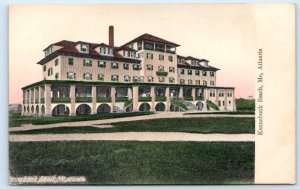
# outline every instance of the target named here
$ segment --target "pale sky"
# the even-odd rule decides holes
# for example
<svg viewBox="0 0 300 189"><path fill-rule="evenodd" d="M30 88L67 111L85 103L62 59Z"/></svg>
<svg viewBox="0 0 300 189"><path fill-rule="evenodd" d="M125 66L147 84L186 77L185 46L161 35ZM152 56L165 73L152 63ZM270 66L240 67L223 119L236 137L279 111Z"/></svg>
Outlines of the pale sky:
<svg viewBox="0 0 300 189"><path fill-rule="evenodd" d="M119 5L14 5L10 7L9 14L9 103L22 103L22 92L21 88L32 83L42 80L42 66L35 64L44 57L43 49L50 44L61 40L84 41L98 43L108 43L108 26L113 24L115 36L115 46L121 45L144 33L148 33L176 43L182 45L177 50L177 54L181 55L207 59L210 65L220 69L217 73L217 86L234 87L236 97L243 97L254 96L255 90L255 75L258 47L256 41L255 17L250 6L236 5L183 4Z"/></svg>

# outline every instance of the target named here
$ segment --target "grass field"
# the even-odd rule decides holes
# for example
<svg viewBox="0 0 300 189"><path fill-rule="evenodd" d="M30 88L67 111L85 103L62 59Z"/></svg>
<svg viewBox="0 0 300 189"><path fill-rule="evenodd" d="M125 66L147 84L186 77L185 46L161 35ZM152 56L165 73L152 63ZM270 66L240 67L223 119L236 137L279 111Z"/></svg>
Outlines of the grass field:
<svg viewBox="0 0 300 189"><path fill-rule="evenodd" d="M205 134L214 133L236 134L241 133L255 133L255 118L245 118L223 117L208 117L206 118L176 118L160 119L146 120L125 122L113 123L113 128L97 128L89 126L77 127L59 127L44 129L39 129L23 131L15 131L9 133L11 134L49 134L72 133L99 133L122 132L177 132L200 133L207 133Z"/></svg>
<svg viewBox="0 0 300 189"><path fill-rule="evenodd" d="M255 113L255 111L249 111L245 110L247 111L243 111L229 112L204 112L188 113L184 113L184 115L190 115L197 114L195 115L200 114L218 114L233 115L254 115Z"/></svg>
<svg viewBox="0 0 300 189"><path fill-rule="evenodd" d="M69 116L57 117L30 117L18 115L10 115L9 118L9 126L12 127L17 127L21 125L22 124L31 124L35 125L46 124L54 123L67 122L79 121L96 120L105 119L116 118L129 117L146 115L155 114L152 112L129 112L127 113L108 113L92 115L86 115L70 117Z"/></svg>
<svg viewBox="0 0 300 189"><path fill-rule="evenodd" d="M236 106L237 110L242 111L254 111L255 109L255 102L254 98L253 100L244 99L240 98L241 99L236 99Z"/></svg>
<svg viewBox="0 0 300 189"><path fill-rule="evenodd" d="M54 175L73 176L86 176L89 184L223 184L242 184L253 183L254 177L254 142L148 142L126 141L90 141L88 142L10 142L9 160L10 164L10 172L11 176L50 176Z"/></svg>

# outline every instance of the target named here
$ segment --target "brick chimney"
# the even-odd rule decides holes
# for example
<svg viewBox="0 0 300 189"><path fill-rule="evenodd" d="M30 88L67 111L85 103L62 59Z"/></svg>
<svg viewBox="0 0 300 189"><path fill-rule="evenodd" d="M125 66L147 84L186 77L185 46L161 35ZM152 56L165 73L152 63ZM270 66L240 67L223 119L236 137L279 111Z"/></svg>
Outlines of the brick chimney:
<svg viewBox="0 0 300 189"><path fill-rule="evenodd" d="M114 46L114 27L113 26L109 26L109 44L110 46Z"/></svg>

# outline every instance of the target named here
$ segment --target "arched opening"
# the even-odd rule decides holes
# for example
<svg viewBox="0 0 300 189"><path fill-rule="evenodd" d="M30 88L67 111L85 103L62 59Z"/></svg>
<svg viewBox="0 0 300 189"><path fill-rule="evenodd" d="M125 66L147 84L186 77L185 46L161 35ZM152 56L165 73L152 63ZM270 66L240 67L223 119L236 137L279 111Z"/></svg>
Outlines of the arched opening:
<svg viewBox="0 0 300 189"><path fill-rule="evenodd" d="M32 104L31 109L31 113L34 113L34 106Z"/></svg>
<svg viewBox="0 0 300 189"><path fill-rule="evenodd" d="M147 103L142 103L139 107L139 111L145 112L146 111L150 111L150 107L151 108L149 104Z"/></svg>
<svg viewBox="0 0 300 189"><path fill-rule="evenodd" d="M81 106L80 104L76 110L76 115L87 115L91 113L91 109L89 105L85 104L81 104Z"/></svg>
<svg viewBox="0 0 300 189"><path fill-rule="evenodd" d="M107 104L102 104L98 106L97 110L97 114L103 113L107 113L111 112L111 107Z"/></svg>
<svg viewBox="0 0 300 189"><path fill-rule="evenodd" d="M170 106L170 111L179 112L180 110L180 108L175 106L172 104Z"/></svg>
<svg viewBox="0 0 300 189"><path fill-rule="evenodd" d="M199 100L196 104L197 110L202 110L204 106L202 102L200 101Z"/></svg>
<svg viewBox="0 0 300 189"><path fill-rule="evenodd" d="M45 114L45 106L43 104L41 108L41 113L44 114Z"/></svg>
<svg viewBox="0 0 300 189"><path fill-rule="evenodd" d="M36 114L39 114L39 106L37 104L36 109Z"/></svg>
<svg viewBox="0 0 300 189"><path fill-rule="evenodd" d="M26 106L24 106L23 110L24 108L24 112L26 112Z"/></svg>
<svg viewBox="0 0 300 189"><path fill-rule="evenodd" d="M126 112L132 112L133 110L133 105L131 104L130 106L126 107Z"/></svg>
<svg viewBox="0 0 300 189"><path fill-rule="evenodd" d="M27 106L27 111L29 114L29 106Z"/></svg>
<svg viewBox="0 0 300 189"><path fill-rule="evenodd" d="M165 111L165 104L163 103L159 103L155 106L155 110L158 111Z"/></svg>
<svg viewBox="0 0 300 189"><path fill-rule="evenodd" d="M60 104L56 106L55 106L53 110L52 111L52 116L65 116L69 115L70 112L68 107L66 105Z"/></svg>

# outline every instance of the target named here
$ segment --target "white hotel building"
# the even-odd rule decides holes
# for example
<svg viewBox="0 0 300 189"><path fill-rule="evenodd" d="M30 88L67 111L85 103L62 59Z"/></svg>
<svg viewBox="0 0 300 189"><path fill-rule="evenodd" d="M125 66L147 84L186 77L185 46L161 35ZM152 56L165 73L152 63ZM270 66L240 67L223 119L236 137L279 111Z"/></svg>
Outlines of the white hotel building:
<svg viewBox="0 0 300 189"><path fill-rule="evenodd" d="M109 44L99 43L90 43L81 41L75 42L65 40L49 45L44 51L46 56L36 64L42 65L43 80L23 87L23 98L22 115L51 116L60 116L67 115L72 116L86 114L99 114L107 112L152 111L235 111L234 87L222 87L216 86L216 74L219 69L210 65L208 60L195 58L191 56L186 57L177 55L176 49L180 45L149 34L144 34L121 46L114 46L114 27L109 26Z"/></svg>

